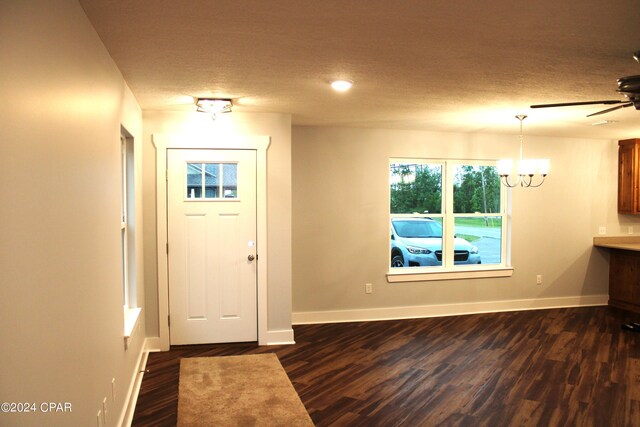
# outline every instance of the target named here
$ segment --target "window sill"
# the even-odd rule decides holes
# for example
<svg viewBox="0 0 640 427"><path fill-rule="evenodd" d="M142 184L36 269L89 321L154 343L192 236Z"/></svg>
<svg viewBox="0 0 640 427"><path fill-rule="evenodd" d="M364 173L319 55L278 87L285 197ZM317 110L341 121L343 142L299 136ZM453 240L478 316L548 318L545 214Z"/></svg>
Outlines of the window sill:
<svg viewBox="0 0 640 427"><path fill-rule="evenodd" d="M125 350L128 349L132 336L137 326L141 311L141 308L129 308L125 314L124 335Z"/></svg>
<svg viewBox="0 0 640 427"><path fill-rule="evenodd" d="M482 268L484 269L445 271L441 270L437 271L429 272L422 270L418 272L387 272L387 281L391 283L433 281L445 280L468 279L499 277L511 277L513 274L513 267Z"/></svg>

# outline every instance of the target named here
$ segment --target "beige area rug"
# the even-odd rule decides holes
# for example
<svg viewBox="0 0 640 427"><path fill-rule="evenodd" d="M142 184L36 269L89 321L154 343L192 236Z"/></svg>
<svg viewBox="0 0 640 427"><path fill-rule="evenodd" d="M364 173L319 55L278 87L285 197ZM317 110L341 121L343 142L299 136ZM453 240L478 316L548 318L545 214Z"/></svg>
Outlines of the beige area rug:
<svg viewBox="0 0 640 427"><path fill-rule="evenodd" d="M268 354L219 357L181 358L180 371L178 411L178 427L197 426L313 426L314 424L275 354Z"/></svg>

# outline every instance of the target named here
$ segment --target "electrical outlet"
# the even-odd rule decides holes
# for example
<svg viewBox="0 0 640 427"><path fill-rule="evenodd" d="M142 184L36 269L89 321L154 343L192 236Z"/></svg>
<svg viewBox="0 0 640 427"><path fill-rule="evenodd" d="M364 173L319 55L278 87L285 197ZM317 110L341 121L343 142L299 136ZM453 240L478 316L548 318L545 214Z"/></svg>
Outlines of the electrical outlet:
<svg viewBox="0 0 640 427"><path fill-rule="evenodd" d="M371 283L366 283L365 286L365 293L367 294L371 294L373 292L372 285Z"/></svg>
<svg viewBox="0 0 640 427"><path fill-rule="evenodd" d="M631 235L633 234L633 226L629 226L628 229L628 234Z"/></svg>
<svg viewBox="0 0 640 427"><path fill-rule="evenodd" d="M601 235L605 235L606 233L606 227L602 226L600 226L599 229L599 234Z"/></svg>
<svg viewBox="0 0 640 427"><path fill-rule="evenodd" d="M536 278L536 284L538 285L542 285L542 275L537 275Z"/></svg>

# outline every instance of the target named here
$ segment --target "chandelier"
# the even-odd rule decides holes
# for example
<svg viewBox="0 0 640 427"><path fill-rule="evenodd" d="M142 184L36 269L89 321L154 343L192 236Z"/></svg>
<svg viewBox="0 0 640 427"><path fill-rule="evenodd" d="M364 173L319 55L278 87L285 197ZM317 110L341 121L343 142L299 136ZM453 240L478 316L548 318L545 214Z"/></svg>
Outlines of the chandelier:
<svg viewBox="0 0 640 427"><path fill-rule="evenodd" d="M519 159L515 162L511 159L502 159L497 162L498 173L502 184L509 188L518 186L525 187L538 187L542 185L549 171L550 167L549 159L539 159L523 158L523 120L528 117L525 115L518 115L514 116L520 121L520 134L519 138L520 144L520 148Z"/></svg>

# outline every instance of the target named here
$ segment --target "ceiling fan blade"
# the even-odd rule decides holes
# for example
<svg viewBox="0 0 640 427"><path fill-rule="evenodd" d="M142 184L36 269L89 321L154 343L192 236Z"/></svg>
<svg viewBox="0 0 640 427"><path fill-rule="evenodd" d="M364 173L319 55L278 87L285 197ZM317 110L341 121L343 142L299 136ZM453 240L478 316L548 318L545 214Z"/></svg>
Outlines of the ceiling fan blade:
<svg viewBox="0 0 640 427"><path fill-rule="evenodd" d="M633 102L628 102L628 103L614 107L610 108L594 113L587 115L587 117L590 117L598 115L603 114L619 109L628 107L633 105Z"/></svg>
<svg viewBox="0 0 640 427"><path fill-rule="evenodd" d="M530 108L545 108L554 107L575 106L586 105L603 104L607 105L614 104L624 103L629 101L611 100L602 100L598 101L593 101L573 102L561 103L547 104L543 104L531 105Z"/></svg>

